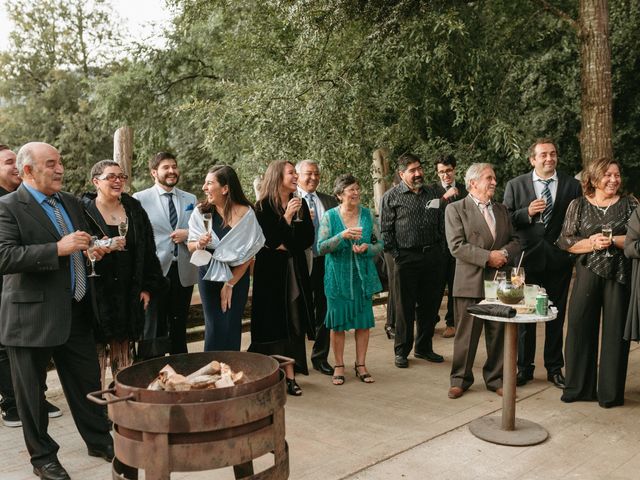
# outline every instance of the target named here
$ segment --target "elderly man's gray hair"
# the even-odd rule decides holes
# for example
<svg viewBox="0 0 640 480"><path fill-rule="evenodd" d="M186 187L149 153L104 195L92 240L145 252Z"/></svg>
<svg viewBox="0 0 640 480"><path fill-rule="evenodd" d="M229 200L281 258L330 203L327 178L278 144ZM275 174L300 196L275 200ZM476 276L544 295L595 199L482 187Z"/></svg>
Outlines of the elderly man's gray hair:
<svg viewBox="0 0 640 480"><path fill-rule="evenodd" d="M22 178L24 175L24 166L27 165L33 166L33 153L32 144L28 143L20 148L17 154L16 159L16 166L19 172L19 174Z"/></svg>
<svg viewBox="0 0 640 480"><path fill-rule="evenodd" d="M467 189L471 188L471 181L480 179L481 174L485 169L489 168L493 169L493 165L489 163L473 163L467 170L465 174L465 185Z"/></svg>
<svg viewBox="0 0 640 480"><path fill-rule="evenodd" d="M314 160L306 159L299 162L295 165L295 169L298 174L299 174L304 166L309 165L313 165L319 168L318 162Z"/></svg>

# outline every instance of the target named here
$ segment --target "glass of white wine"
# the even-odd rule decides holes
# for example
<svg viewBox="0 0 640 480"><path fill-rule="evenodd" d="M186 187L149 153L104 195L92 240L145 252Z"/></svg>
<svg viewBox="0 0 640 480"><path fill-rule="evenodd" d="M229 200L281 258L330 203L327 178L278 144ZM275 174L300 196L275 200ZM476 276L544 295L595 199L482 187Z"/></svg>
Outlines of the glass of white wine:
<svg viewBox="0 0 640 480"><path fill-rule="evenodd" d="M612 228L610 224L604 224L602 228L601 232L603 236L607 237L611 242L612 240ZM609 250L609 246L605 250L605 257L613 257Z"/></svg>
<svg viewBox="0 0 640 480"><path fill-rule="evenodd" d="M128 231L128 218L129 217L125 216L120 218L120 220L118 224L118 232L121 237L125 238ZM122 251L127 251L126 246L122 247Z"/></svg>
<svg viewBox="0 0 640 480"><path fill-rule="evenodd" d="M303 218L302 217L303 214L302 209L302 203L300 207L298 210L294 216L293 222L302 222ZM303 202L302 197L298 191L293 192L293 198L300 198Z"/></svg>
<svg viewBox="0 0 640 480"><path fill-rule="evenodd" d="M91 239L90 245L86 252L87 254L87 258L89 259L91 267L91 273L86 277L99 277L100 275L96 273L95 268L95 263L97 259L95 255L95 249L98 245L98 238L94 236Z"/></svg>
<svg viewBox="0 0 640 480"><path fill-rule="evenodd" d="M212 214L210 213L204 213L203 216L203 220L204 228L206 233L210 233L212 228Z"/></svg>

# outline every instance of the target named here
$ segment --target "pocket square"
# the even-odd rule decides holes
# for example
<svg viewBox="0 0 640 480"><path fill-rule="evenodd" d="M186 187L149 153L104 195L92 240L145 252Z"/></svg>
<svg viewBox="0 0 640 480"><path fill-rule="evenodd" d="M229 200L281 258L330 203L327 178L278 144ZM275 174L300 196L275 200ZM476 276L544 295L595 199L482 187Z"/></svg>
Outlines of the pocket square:
<svg viewBox="0 0 640 480"><path fill-rule="evenodd" d="M483 305L474 305L467 307L467 312L474 315L485 315L498 317L511 318L515 317L517 313L516 309L505 305L491 304L485 304Z"/></svg>
<svg viewBox="0 0 640 480"><path fill-rule="evenodd" d="M194 210L194 203L192 203L188 205L185 209L185 211L190 211Z"/></svg>

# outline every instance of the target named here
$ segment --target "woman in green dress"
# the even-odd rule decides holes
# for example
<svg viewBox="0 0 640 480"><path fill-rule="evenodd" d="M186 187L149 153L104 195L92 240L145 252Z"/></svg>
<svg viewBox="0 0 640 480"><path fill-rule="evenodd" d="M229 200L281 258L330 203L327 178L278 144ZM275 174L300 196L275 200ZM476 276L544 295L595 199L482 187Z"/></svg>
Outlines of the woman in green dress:
<svg viewBox="0 0 640 480"><path fill-rule="evenodd" d="M318 253L325 256L325 292L327 299L327 312L324 324L331 329L331 338L335 359L335 366L332 381L333 385L341 385L345 382L344 371L344 352L345 334L347 330L355 329L356 351L355 373L357 378L366 383L373 383L374 379L368 372L366 366L366 356L369 338L369 331L374 325L372 302L372 295L382 289L373 259L384 247L377 222L370 210L360 205L360 186L356 178L349 174L338 176L333 193L341 204L337 207L329 210L322 217L318 235Z"/></svg>

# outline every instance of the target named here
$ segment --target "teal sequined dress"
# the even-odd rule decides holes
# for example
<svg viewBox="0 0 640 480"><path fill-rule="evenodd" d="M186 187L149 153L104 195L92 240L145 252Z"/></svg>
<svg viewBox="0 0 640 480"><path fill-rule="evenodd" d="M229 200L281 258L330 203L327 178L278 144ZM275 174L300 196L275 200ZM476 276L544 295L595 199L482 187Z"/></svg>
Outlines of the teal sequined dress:
<svg viewBox="0 0 640 480"><path fill-rule="evenodd" d="M377 222L368 208L360 207L359 224L363 229L362 239L358 243L368 243L367 252L356 255L352 250L352 241L343 239L340 234L346 229L339 214L339 206L327 211L322 217L319 229L317 246L320 255L325 255L325 293L327 300L327 312L324 325L335 331L344 331L352 329L368 329L374 326L372 303L373 294L383 290L374 264L373 259L384 247Z"/></svg>

